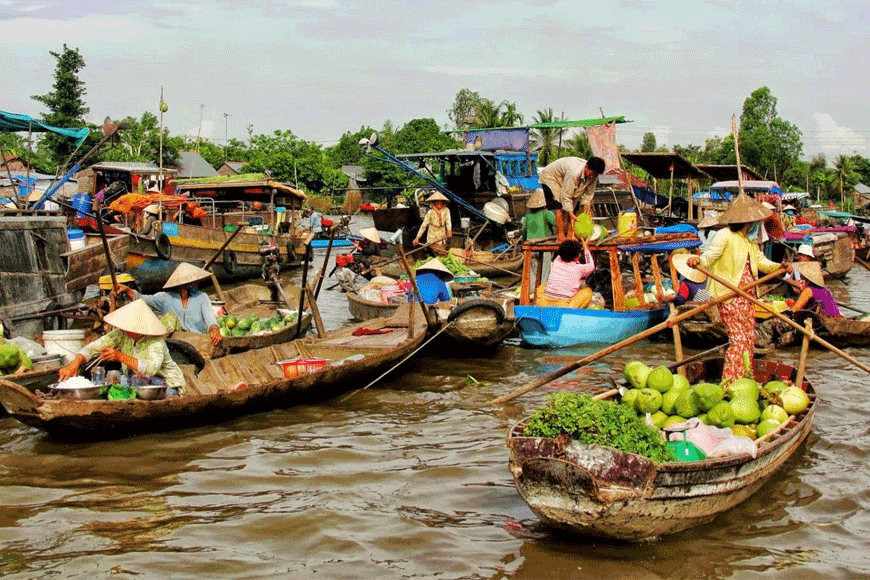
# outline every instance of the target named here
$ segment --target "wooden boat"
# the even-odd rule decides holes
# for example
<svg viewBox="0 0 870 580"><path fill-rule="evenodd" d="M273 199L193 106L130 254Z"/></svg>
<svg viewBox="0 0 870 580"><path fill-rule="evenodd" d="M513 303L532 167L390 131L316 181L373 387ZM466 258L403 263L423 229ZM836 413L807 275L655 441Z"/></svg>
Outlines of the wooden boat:
<svg viewBox="0 0 870 580"><path fill-rule="evenodd" d="M186 332L176 332L169 336L174 340L186 342L195 348L205 358L215 358L252 349L256 349L287 342L306 334L311 327L312 317L310 312L303 311L301 327L295 322L269 333L244 336L224 336L218 345L212 345L209 336L201 334ZM282 302L274 303L270 301L271 293L267 287L255 284L244 284L223 292L227 300L226 311L240 319L250 315L255 315L259 318L268 318L274 315L277 308L286 309L287 305ZM284 291L290 303L290 310L298 311L300 286L286 286Z"/></svg>
<svg viewBox="0 0 870 580"><path fill-rule="evenodd" d="M370 377L374 377L401 360L420 346L425 337L425 320L419 308L412 310L407 307L391 319L375 319L327 333L323 338L312 337L208 360L201 372L195 374L192 366L182 366L188 387L184 395L160 400L79 400L50 398L0 378L0 404L16 419L65 439L107 439L143 432L175 430L201 424L213 424L246 414L324 400L361 386ZM286 378L278 361L312 357L324 360L326 364L319 371L303 373L294 378Z"/></svg>
<svg viewBox="0 0 870 580"><path fill-rule="evenodd" d="M509 276L509 272L519 272L523 265L523 254L510 253L501 255L494 252L465 250L458 248L450 248L450 254L469 269L484 277L491 278Z"/></svg>
<svg viewBox="0 0 870 580"><path fill-rule="evenodd" d="M802 387L810 397L810 407L789 422L786 428L760 444L755 459L748 454L690 462L656 463L640 456L605 447L581 444L575 441L563 442L557 439L523 437L525 421L515 425L508 434L507 443L510 450L510 468L519 493L534 512L547 524L582 534L632 541L648 540L706 523L750 497L795 453L809 433L817 402L812 386L805 380ZM793 367L768 360L756 360L755 377L759 382L780 378L796 379L796 371ZM722 358L693 363L687 370L692 382L721 375Z"/></svg>
<svg viewBox="0 0 870 580"><path fill-rule="evenodd" d="M524 345L533 347L558 348L588 343L614 344L666 320L668 309L656 297L663 292L662 277L657 258L679 248L693 248L701 244L698 235L686 233L611 239L590 247L598 272L609 272L609 280L598 279L593 289L605 296L606 308L596 309L581 309L552 306L536 306L531 293L542 283L540 274L545 252L557 252L558 244L553 240L527 242L523 245L524 263L520 302L514 307L519 335ZM623 277L619 257L621 253L630 253L632 268L631 274L636 303L631 308L623 288ZM653 281L658 291L650 302L645 298L643 284L647 281ZM651 277L640 270L641 256L648 258ZM536 252L538 261L537 278L532 280L532 257Z"/></svg>
<svg viewBox="0 0 870 580"><path fill-rule="evenodd" d="M793 317L795 321L802 325L806 319L811 318L813 322L813 331L821 338L838 347L859 346L870 346L870 320L860 320L856 318L824 316L812 311L801 310L795 313ZM789 333L790 340L782 342L781 346L787 346L799 344L802 339L802 335L795 333Z"/></svg>
<svg viewBox="0 0 870 580"><path fill-rule="evenodd" d="M348 307L351 314L355 319L362 321L380 317L388 317L393 315L400 305L400 303L384 303L367 300L363 298L355 291L351 290L346 293L348 301Z"/></svg>
<svg viewBox="0 0 870 580"><path fill-rule="evenodd" d="M782 258L791 260L799 245L806 244L811 245L816 260L822 265L825 277L841 278L847 275L853 265L855 252L850 234L856 232L854 227L841 227L839 228L814 228L806 232L796 233L792 231L787 232L783 244L786 248Z"/></svg>

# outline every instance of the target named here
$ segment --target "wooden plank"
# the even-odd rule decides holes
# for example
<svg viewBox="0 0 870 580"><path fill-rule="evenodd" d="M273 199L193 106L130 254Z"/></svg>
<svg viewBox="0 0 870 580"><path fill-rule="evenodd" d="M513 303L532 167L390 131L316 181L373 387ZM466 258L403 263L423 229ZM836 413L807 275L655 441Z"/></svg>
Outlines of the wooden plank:
<svg viewBox="0 0 870 580"><path fill-rule="evenodd" d="M530 304L530 285L531 281L530 279L531 271L532 251L530 248L524 247L524 253L520 301L521 305L526 305Z"/></svg>
<svg viewBox="0 0 870 580"><path fill-rule="evenodd" d="M635 293L641 307L646 306L646 301L644 297L643 282L640 271L639 262L639 252L632 252L632 259L631 257L634 280Z"/></svg>
<svg viewBox="0 0 870 580"><path fill-rule="evenodd" d="M657 258L655 254L651 256L651 267L656 288L657 291L656 296L656 302L659 307L662 303L662 300L659 299L659 296L664 296L664 293L660 269Z"/></svg>
<svg viewBox="0 0 870 580"><path fill-rule="evenodd" d="M625 311L624 298L624 292L622 287L621 272L619 265L617 250L611 247L608 251L610 262L611 282L612 286L613 308L614 311Z"/></svg>

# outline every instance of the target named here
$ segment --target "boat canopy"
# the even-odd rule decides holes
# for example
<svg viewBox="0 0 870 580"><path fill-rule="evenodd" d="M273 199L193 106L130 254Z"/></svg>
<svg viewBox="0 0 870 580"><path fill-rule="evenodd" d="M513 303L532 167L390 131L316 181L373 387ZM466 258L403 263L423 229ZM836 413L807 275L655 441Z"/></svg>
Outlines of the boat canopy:
<svg viewBox="0 0 870 580"><path fill-rule="evenodd" d="M77 146L81 145L90 133L88 128L71 129L67 128L60 128L48 125L27 115L17 114L0 111L0 132L25 132L29 131L44 132L50 132L73 139L74 139Z"/></svg>
<svg viewBox="0 0 870 580"><path fill-rule="evenodd" d="M747 193L757 198L767 196L782 197L782 190L776 181L759 181L749 180L742 183L743 190ZM710 186L710 190L711 194L715 192L728 195L727 200L737 194L740 186L739 181L723 181L717 182Z"/></svg>
<svg viewBox="0 0 870 580"><path fill-rule="evenodd" d="M810 199L810 193L806 192L789 192L781 194L784 201L789 201L806 199Z"/></svg>

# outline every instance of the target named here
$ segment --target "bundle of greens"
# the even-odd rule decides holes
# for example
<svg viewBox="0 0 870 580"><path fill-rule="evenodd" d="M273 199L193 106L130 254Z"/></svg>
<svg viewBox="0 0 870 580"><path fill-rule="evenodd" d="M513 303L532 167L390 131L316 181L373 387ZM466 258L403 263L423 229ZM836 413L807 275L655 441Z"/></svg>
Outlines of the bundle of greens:
<svg viewBox="0 0 870 580"><path fill-rule="evenodd" d="M627 452L637 454L658 462L670 462L676 459L659 432L646 424L644 418L638 416L632 409L614 402L594 400L589 394L557 393L551 397L550 404L536 412L527 423L524 433L525 437L545 437L552 438L564 435L583 443L611 447Z"/></svg>

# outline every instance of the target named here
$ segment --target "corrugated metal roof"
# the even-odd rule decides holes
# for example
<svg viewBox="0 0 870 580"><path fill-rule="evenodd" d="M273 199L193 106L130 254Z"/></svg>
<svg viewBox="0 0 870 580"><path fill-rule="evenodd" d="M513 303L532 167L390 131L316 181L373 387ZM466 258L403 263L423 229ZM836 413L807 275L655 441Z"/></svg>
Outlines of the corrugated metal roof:
<svg viewBox="0 0 870 580"><path fill-rule="evenodd" d="M623 158L644 170L651 176L657 179L664 179L672 177L679 179L691 178L698 179L704 179L709 178L708 174L698 168L679 154L674 152L645 152L629 153L621 153ZM673 167L673 175L671 172Z"/></svg>
<svg viewBox="0 0 870 580"><path fill-rule="evenodd" d="M118 171L126 171L132 173L160 173L160 168L156 165L149 162L102 162L89 167L95 170ZM164 166L163 171L166 174L174 174L178 171Z"/></svg>

